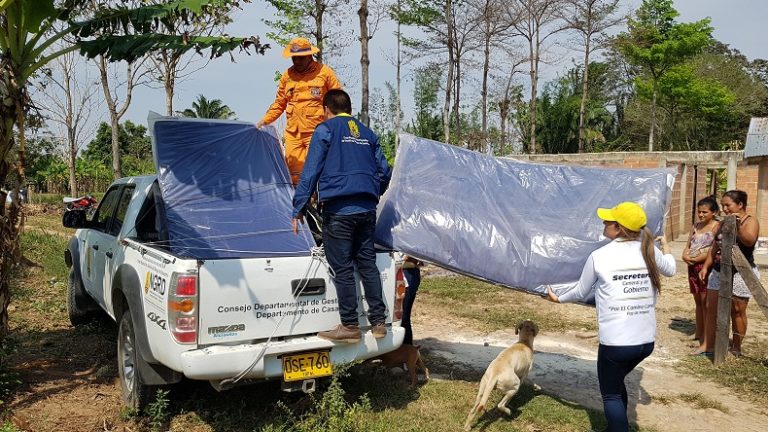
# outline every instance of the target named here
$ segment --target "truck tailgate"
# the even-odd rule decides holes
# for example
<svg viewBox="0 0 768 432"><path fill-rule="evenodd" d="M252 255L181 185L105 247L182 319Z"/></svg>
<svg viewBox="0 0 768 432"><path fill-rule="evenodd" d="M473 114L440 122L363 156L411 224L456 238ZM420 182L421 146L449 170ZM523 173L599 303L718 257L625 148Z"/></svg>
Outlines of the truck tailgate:
<svg viewBox="0 0 768 432"><path fill-rule="evenodd" d="M326 268L326 264L318 259L307 256L297 257L207 260L199 267L199 332L198 343L202 345L222 343L248 342L272 337L311 334L332 328L340 322L339 317L336 290ZM395 266L394 260L389 253L377 253L377 262L382 278L384 300L387 306L387 322L391 322L394 304ZM366 314L367 304L363 301L362 288L358 279L358 308L361 326L368 325ZM303 287L305 292L296 292Z"/></svg>

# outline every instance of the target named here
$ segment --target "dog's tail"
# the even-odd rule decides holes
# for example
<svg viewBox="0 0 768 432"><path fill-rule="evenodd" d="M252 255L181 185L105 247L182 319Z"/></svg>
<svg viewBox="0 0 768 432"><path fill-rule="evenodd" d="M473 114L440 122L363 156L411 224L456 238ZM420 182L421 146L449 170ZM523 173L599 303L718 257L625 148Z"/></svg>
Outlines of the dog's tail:
<svg viewBox="0 0 768 432"><path fill-rule="evenodd" d="M498 380L497 376L492 376L484 375L481 381L475 403L470 412L465 423L464 427L467 432L471 429L471 423L474 417L481 411L485 409L485 405L492 392L495 387Z"/></svg>

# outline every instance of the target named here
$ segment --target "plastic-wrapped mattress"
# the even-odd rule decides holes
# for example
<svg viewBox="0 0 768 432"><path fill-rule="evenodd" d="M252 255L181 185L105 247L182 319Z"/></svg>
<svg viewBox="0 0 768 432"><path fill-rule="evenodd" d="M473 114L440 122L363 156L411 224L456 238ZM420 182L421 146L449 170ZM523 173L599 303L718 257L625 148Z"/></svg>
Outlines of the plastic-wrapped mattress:
<svg viewBox="0 0 768 432"><path fill-rule="evenodd" d="M153 113L149 117L149 126L161 193L167 219L170 251L178 256L201 259L295 256L309 255L314 243L308 230L301 230L298 236L291 231L291 217L293 190L280 146L273 129L258 130L252 123L246 122L163 117Z"/></svg>
<svg viewBox="0 0 768 432"><path fill-rule="evenodd" d="M541 285L576 282L589 254L607 242L602 233L603 225L596 215L597 207L612 207L622 201L636 201L646 210L649 229L661 234L674 180L675 169L617 169L530 163L492 157L410 135L401 135L392 182L379 204L376 241L383 246L390 247L457 272L505 286L539 294L544 293Z"/></svg>

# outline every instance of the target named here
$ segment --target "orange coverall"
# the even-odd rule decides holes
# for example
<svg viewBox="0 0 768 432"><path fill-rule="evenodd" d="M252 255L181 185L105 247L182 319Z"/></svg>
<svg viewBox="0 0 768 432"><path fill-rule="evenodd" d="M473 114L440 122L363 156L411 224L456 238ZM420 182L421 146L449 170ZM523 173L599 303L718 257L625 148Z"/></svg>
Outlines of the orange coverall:
<svg viewBox="0 0 768 432"><path fill-rule="evenodd" d="M333 89L338 89L342 87L333 70L326 65L313 61L306 71L299 73L292 67L287 70L280 79L275 100L269 108L261 121L264 124L270 124L279 118L282 113L286 112L285 143L285 156L291 177L293 185L297 185L305 162L311 137L317 125L324 121L323 98L327 91Z"/></svg>

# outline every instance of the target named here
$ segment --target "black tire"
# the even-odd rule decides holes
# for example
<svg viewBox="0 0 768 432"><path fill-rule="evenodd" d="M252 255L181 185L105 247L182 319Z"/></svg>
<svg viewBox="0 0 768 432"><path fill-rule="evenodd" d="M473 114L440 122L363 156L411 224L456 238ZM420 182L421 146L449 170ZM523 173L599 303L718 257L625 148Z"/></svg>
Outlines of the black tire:
<svg viewBox="0 0 768 432"><path fill-rule="evenodd" d="M81 281L75 270L75 265L69 271L67 290L66 307L69 319L73 326L77 326L85 324L92 320L93 316L92 311L99 309L95 302L85 291Z"/></svg>
<svg viewBox="0 0 768 432"><path fill-rule="evenodd" d="M139 413L143 412L151 401L152 403L156 390L160 387L156 386L147 385L143 383L138 365L141 360L136 342L135 331L131 316L130 311L126 308L119 323L117 343L117 352L118 370L122 388L122 397L125 404Z"/></svg>

